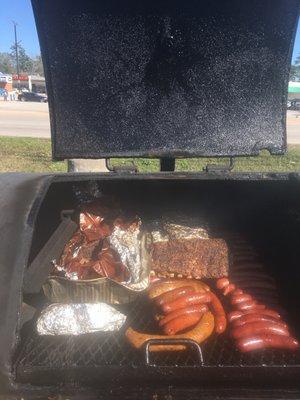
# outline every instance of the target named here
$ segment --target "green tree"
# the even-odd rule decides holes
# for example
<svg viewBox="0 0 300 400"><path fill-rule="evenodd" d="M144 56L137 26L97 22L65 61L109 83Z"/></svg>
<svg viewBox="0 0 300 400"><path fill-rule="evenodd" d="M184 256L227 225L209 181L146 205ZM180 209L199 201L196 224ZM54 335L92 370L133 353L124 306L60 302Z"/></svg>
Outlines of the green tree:
<svg viewBox="0 0 300 400"><path fill-rule="evenodd" d="M0 53L0 72L7 74L12 74L14 71L13 58L12 60L11 54L5 52L1 52L3 53Z"/></svg>
<svg viewBox="0 0 300 400"><path fill-rule="evenodd" d="M295 81L300 80L300 66L294 65L292 65L290 71L290 78L289 76L290 81Z"/></svg>
<svg viewBox="0 0 300 400"><path fill-rule="evenodd" d="M19 44L18 43L18 48L19 68L19 72L22 73L31 73L33 66L33 61L26 53L25 49ZM12 57L14 61L13 63L15 72L17 72L16 57L16 46L15 44L11 46L11 57Z"/></svg>
<svg viewBox="0 0 300 400"><path fill-rule="evenodd" d="M290 80L293 81L300 81L300 53L296 58L294 63L295 64L291 65L290 74Z"/></svg>
<svg viewBox="0 0 300 400"><path fill-rule="evenodd" d="M40 55L39 55L32 59L33 64L32 69L32 74L34 74L44 76L44 72L42 59Z"/></svg>

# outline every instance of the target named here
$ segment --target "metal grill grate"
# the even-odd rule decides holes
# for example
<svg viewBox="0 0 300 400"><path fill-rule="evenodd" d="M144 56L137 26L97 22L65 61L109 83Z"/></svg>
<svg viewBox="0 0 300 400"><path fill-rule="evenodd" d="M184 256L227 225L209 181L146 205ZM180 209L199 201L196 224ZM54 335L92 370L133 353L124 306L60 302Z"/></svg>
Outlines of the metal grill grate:
<svg viewBox="0 0 300 400"><path fill-rule="evenodd" d="M68 336L54 337L47 336L29 335L21 350L18 360L18 368L25 369L29 367L56 369L56 368L89 367L111 365L145 365L145 354L141 351L134 350L127 342L123 330L117 333L95 333L72 337ZM268 350L260 351L242 355L235 347L231 339L227 335L218 336L214 335L201 346L205 366L241 366L245 365L266 366L275 366L300 365L300 352L291 352ZM140 300L131 306L128 312L128 322L141 331L150 332L155 328L147 302ZM151 362L160 365L179 365L183 366L199 364L193 350L185 352L171 353L159 353L151 355Z"/></svg>
<svg viewBox="0 0 300 400"><path fill-rule="evenodd" d="M127 326L118 333L96 333L83 335L76 337L67 336L53 337L36 335L34 326L30 327L28 334L21 344L20 351L16 362L18 375L22 377L23 371L37 371L44 370L48 371L61 370L70 370L78 368L87 368L111 366L145 366L145 352L133 349L127 341L124 335L125 330L129 324L139 331L151 333L158 333L152 314L152 307L146 299L141 297L136 302L126 306L119 306L120 310L127 315ZM228 335L224 334L220 336L212 335L206 342L201 345L204 366L249 366L272 367L300 366L300 351L263 350L242 355L236 348L234 343ZM151 353L151 364L162 366L201 366L198 355L192 349L185 352Z"/></svg>

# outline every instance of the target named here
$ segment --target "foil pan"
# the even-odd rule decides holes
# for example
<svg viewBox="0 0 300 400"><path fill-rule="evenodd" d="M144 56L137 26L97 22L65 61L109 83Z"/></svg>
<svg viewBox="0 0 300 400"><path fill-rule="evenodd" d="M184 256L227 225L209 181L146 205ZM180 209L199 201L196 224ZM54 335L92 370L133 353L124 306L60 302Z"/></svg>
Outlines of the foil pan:
<svg viewBox="0 0 300 400"><path fill-rule="evenodd" d="M43 285L43 290L45 295L50 302L57 303L95 303L104 302L110 304L127 304L135 301L140 292L148 288L150 281L150 267L151 263L149 251L148 252L146 244L149 234L141 233L139 250L141 263L139 269L138 278L137 282L121 283L109 278L102 277L96 279L76 280L71 280L64 276L50 276Z"/></svg>
<svg viewBox="0 0 300 400"><path fill-rule="evenodd" d="M43 291L50 303L64 303L68 304L73 303L73 304L80 303L98 303L102 302L115 305L122 304L128 304L134 302L139 294L139 291L130 290L124 286L113 281L113 280L106 278L101 278L86 280L73 281L64 277L49 277L43 285ZM143 290L143 285L141 284L141 290Z"/></svg>
<svg viewBox="0 0 300 400"><path fill-rule="evenodd" d="M84 206L79 215L80 219L78 230L65 246L63 253L57 255L58 262L53 259L53 274L43 286L44 293L50 301L62 303L90 303L107 302L111 304L124 304L132 301L137 293L144 290L149 286L150 278L150 266L148 254L145 247L145 232L143 232L141 219L135 215L121 212L117 204L112 201L96 201Z"/></svg>
<svg viewBox="0 0 300 400"><path fill-rule="evenodd" d="M41 335L78 335L100 331L103 332L111 332L120 330L126 320L126 316L107 304L103 303L90 304L89 302L84 304L53 304L44 309L37 321L37 332Z"/></svg>

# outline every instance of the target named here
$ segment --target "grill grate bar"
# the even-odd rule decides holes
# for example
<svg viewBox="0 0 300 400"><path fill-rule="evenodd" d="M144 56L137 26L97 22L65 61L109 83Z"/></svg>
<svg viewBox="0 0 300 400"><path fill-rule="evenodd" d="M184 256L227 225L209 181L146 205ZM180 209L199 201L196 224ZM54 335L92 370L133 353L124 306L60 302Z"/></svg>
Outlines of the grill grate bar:
<svg viewBox="0 0 300 400"><path fill-rule="evenodd" d="M119 332L113 333L95 333L72 337L68 336L39 336L35 333L35 326L30 327L27 337L23 338L16 364L18 372L33 369L46 369L50 370L92 367L119 366L138 366L145 365L145 353L134 350L126 340L124 332L129 324L138 330L146 332L158 332L152 317L153 311L146 298L141 297L129 306L119 306L121 311L127 315L127 326ZM204 366L262 366L267 367L300 366L300 351L263 350L246 354L241 354L227 333L220 336L212 335L201 347ZM185 352L151 353L151 365L168 366L200 366L199 357L192 351ZM239 245L235 239L231 239L234 254L234 246Z"/></svg>
<svg viewBox="0 0 300 400"><path fill-rule="evenodd" d="M132 365L144 365L145 358L143 352L136 351L129 344L124 336L124 330L117 333L95 333L77 336L59 336L55 337L32 334L28 336L21 350L18 360L18 365L24 367L30 366L56 368L78 366ZM267 366L300 365L300 351L288 352L276 350L265 350L242 355L235 347L229 335L225 334L221 336L214 335L201 345L205 366L224 366L263 365ZM130 307L129 323L144 331L153 331L154 327L152 320L144 317L149 315L149 305L141 300ZM150 356L158 365L180 365L184 366L198 364L197 358L189 351L176 353L158 353Z"/></svg>

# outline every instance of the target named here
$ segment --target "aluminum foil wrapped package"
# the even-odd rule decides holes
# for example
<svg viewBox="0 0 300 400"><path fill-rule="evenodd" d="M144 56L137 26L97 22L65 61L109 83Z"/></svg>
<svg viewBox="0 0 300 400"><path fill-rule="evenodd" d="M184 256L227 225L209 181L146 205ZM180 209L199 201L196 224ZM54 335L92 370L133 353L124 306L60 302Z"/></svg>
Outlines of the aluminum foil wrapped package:
<svg viewBox="0 0 300 400"><path fill-rule="evenodd" d="M43 310L37 322L37 330L39 335L78 335L100 331L103 332L111 332L120 330L126 320L126 316L107 304L103 303L98 303L92 304L88 303L76 304L61 304L57 303L48 306L47 308Z"/></svg>
<svg viewBox="0 0 300 400"><path fill-rule="evenodd" d="M145 244L145 237L141 231L141 222L140 218L136 217L128 222L125 222L120 218L115 221L114 226L115 226L113 231L109 238L110 245L116 252L119 256L122 263L127 269L129 278L128 281L123 283L123 285L132 290L138 291L146 289L149 284L149 262Z"/></svg>
<svg viewBox="0 0 300 400"><path fill-rule="evenodd" d="M153 243L160 242L165 242L171 240L186 239L208 239L210 238L208 226L205 222L181 216L177 216L175 217L165 217L158 221L152 222L150 225L150 232L152 239Z"/></svg>
<svg viewBox="0 0 300 400"><path fill-rule="evenodd" d="M72 281L87 281L96 280L100 278L108 278L133 291L140 291L146 289L149 284L149 267L147 263L147 255L143 246L143 233L141 228L142 222L140 218L136 215L122 212L119 206L114 200L103 198L83 206L79 215L79 225L78 230L69 241L66 245L59 261L53 260L54 268L54 276Z"/></svg>
<svg viewBox="0 0 300 400"><path fill-rule="evenodd" d="M165 222L164 225L164 229L167 233L171 240L172 239L196 239L194 238L208 239L209 237L208 231L203 227L195 227L181 224L177 224L172 222Z"/></svg>
<svg viewBox="0 0 300 400"><path fill-rule="evenodd" d="M115 226L113 231L109 238L110 243L112 247L118 254L123 264L128 269L130 278L128 283L135 283L139 280L141 260L140 247L140 229L141 223L140 219L136 218L132 223L126 226L118 221L115 222Z"/></svg>
<svg viewBox="0 0 300 400"><path fill-rule="evenodd" d="M102 198L84 205L81 210L79 217L79 225L81 233L85 236L86 241L90 242L103 239L109 236L113 229L113 222L119 215L121 211L118 204L114 198L108 197L103 196Z"/></svg>
<svg viewBox="0 0 300 400"><path fill-rule="evenodd" d="M149 247L152 243L161 242L165 242L170 240L168 233L166 232L162 223L162 221L152 221L152 222L148 224L149 239L148 240L147 244Z"/></svg>

